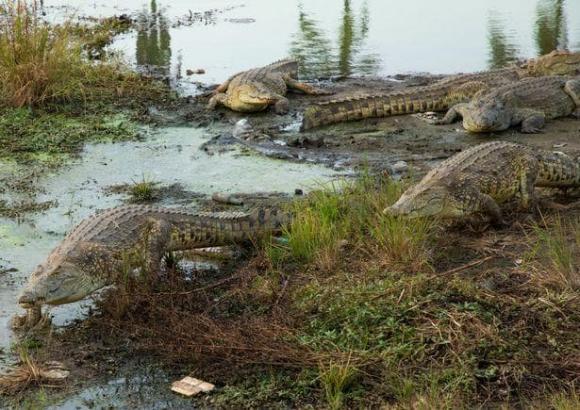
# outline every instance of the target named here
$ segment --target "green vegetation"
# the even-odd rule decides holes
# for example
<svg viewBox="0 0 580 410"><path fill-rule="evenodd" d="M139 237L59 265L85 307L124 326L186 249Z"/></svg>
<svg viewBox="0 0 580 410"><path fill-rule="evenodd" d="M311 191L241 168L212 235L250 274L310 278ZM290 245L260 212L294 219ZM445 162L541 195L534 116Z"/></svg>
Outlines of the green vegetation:
<svg viewBox="0 0 580 410"><path fill-rule="evenodd" d="M56 103L73 102L86 104L89 100L116 99L127 95L136 96L136 91L146 94L146 89L156 87L143 80L120 62L112 60L104 60L98 64L90 61L85 50L96 48L95 40L101 46L105 46L119 29L119 23L113 23L109 20L104 20L103 24L85 28L68 22L58 25L51 25L43 21L38 15L39 5L34 1L27 2L22 0L4 0L0 7L3 18L0 24L0 104L6 107L35 107Z"/></svg>
<svg viewBox="0 0 580 410"><path fill-rule="evenodd" d="M544 217L541 224L534 224L533 231L537 239L536 244L532 251L532 256L539 256L541 260L546 267L550 275L543 275L542 280L558 287L569 287L574 289L580 289L580 217L570 220L564 220L561 215L557 215L548 221Z"/></svg>
<svg viewBox="0 0 580 410"><path fill-rule="evenodd" d="M287 262L313 263L323 270L333 270L347 247L367 255L380 255L382 263L397 264L412 270L427 265L429 261L429 240L434 228L433 221L425 219L406 219L381 214L386 207L392 205L405 189L405 184L394 182L390 180L379 180L365 173L361 178L355 181L344 181L329 188L312 193L307 200L295 203L292 210L296 216L293 224L285 233L287 245L273 244L266 251L274 267Z"/></svg>
<svg viewBox="0 0 580 410"><path fill-rule="evenodd" d="M343 408L344 404L344 393L353 381L357 373L356 369L350 365L349 360L344 363L336 363L331 361L328 365L320 365L320 381L324 391L326 401L329 408L333 410Z"/></svg>
<svg viewBox="0 0 580 410"><path fill-rule="evenodd" d="M5 109L0 117L0 157L10 157L25 160L36 159L43 156L77 152L86 141L113 141L134 138L138 135L136 126L123 115L90 115L74 116L65 114L45 113L24 108Z"/></svg>
<svg viewBox="0 0 580 410"><path fill-rule="evenodd" d="M130 22L107 18L90 24L73 24L72 20L56 25L47 24L38 14L39 6L35 1L5 0L0 4L0 12L3 16L0 27L0 157L13 157L18 160L30 160L79 151L85 141L107 141L131 138L136 136L136 128L130 121L138 109L152 99L167 101L172 98L168 89L155 81L143 79L117 59L109 57L99 52L118 33L128 29ZM98 54L100 62L91 61Z"/></svg>
<svg viewBox="0 0 580 410"><path fill-rule="evenodd" d="M131 202L138 203L143 202L147 202L151 201L156 198L157 192L156 187L157 183L150 181L143 177L142 181L138 182L134 182L130 187L129 191L130 197Z"/></svg>

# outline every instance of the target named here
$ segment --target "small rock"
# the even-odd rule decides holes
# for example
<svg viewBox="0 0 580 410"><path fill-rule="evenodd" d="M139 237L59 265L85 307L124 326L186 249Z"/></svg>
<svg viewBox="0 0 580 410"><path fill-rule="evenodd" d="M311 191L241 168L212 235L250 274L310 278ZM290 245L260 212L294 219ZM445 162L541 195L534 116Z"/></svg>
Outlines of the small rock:
<svg viewBox="0 0 580 410"><path fill-rule="evenodd" d="M232 133L233 137L237 139L245 139L253 132L253 128L250 124L248 120L248 119L245 118L240 120L235 124L234 129Z"/></svg>
<svg viewBox="0 0 580 410"><path fill-rule="evenodd" d="M189 397L197 394L201 392L208 392L214 389L215 387L213 384L206 382L200 380L192 377L187 376L181 380L172 383L171 390L175 392Z"/></svg>
<svg viewBox="0 0 580 410"><path fill-rule="evenodd" d="M406 161L401 161L403 160L399 161L398 161L391 166L392 172L395 173L401 173L407 170L408 169L408 165Z"/></svg>
<svg viewBox="0 0 580 410"><path fill-rule="evenodd" d="M553 144L553 148L558 149L558 148L562 148L568 145L566 144L568 143L559 143L557 144Z"/></svg>
<svg viewBox="0 0 580 410"><path fill-rule="evenodd" d="M186 75L189 76L196 74L199 75L204 74L207 72L203 69L197 69L193 70L191 69L187 69L186 71Z"/></svg>
<svg viewBox="0 0 580 410"><path fill-rule="evenodd" d="M304 193L302 189L298 188L296 188L294 192L295 195L300 196L304 195Z"/></svg>
<svg viewBox="0 0 580 410"><path fill-rule="evenodd" d="M212 200L219 203L229 204L236 205L241 205L243 204L243 200L233 194L224 193L220 192L215 192L212 196Z"/></svg>

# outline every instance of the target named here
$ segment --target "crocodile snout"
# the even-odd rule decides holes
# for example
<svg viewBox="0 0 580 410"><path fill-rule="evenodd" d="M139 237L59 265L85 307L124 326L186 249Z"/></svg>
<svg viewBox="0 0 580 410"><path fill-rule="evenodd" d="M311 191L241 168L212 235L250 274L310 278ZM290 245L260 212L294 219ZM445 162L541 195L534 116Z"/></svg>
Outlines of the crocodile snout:
<svg viewBox="0 0 580 410"><path fill-rule="evenodd" d="M41 301L33 292L28 291L24 291L19 297L18 302L19 305L26 308L38 305Z"/></svg>

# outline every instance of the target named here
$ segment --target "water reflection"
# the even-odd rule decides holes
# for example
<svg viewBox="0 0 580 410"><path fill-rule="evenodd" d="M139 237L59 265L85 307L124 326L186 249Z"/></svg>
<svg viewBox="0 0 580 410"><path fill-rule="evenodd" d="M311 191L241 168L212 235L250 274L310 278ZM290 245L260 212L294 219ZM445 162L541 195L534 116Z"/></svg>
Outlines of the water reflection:
<svg viewBox="0 0 580 410"><path fill-rule="evenodd" d="M536 7L533 31L537 55L547 54L556 49L568 49L568 38L566 8L566 4L565 0L538 0ZM488 15L488 41L489 53L488 64L489 68L499 68L505 66L517 59L518 47L511 41L517 37L515 31L509 29L508 20L504 18L496 10Z"/></svg>
<svg viewBox="0 0 580 410"><path fill-rule="evenodd" d="M171 64L171 37L169 33L169 22L163 11L159 9L156 0L151 0L148 10L145 10L139 14L137 21L136 56L136 63L138 68L152 75L164 78L169 76Z"/></svg>
<svg viewBox="0 0 580 410"><path fill-rule="evenodd" d="M565 0L539 0L536 10L535 33L535 38L538 54L546 54L555 49L565 49L568 45L567 24L566 19L565 4Z"/></svg>
<svg viewBox="0 0 580 410"><path fill-rule="evenodd" d="M505 20L498 15L494 15L490 14L488 17L488 38L489 52L488 65L490 69L500 68L506 66L517 58L517 49L506 33Z"/></svg>
<svg viewBox="0 0 580 410"><path fill-rule="evenodd" d="M364 44L369 32L370 13L367 1L364 1L358 14L354 12L350 0L343 0L342 14L339 26L336 47L324 31L318 27L318 22L305 11L303 5L299 3L299 11L298 32L293 35L289 54L300 62L302 78L327 78L333 76L348 76L354 74L376 75L380 67L380 58L375 54L363 54Z"/></svg>

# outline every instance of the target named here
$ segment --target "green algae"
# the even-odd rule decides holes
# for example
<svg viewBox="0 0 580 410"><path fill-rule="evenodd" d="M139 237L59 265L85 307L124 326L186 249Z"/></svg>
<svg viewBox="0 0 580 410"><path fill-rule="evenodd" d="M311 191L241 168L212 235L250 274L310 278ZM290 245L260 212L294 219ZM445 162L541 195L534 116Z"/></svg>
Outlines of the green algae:
<svg viewBox="0 0 580 410"><path fill-rule="evenodd" d="M42 163L52 163L56 160L62 160L62 155L75 153L79 151L85 142L105 141L110 142L132 139L138 137L138 127L123 114L101 116L97 114L72 115L22 109L5 109L0 117L0 158L10 158L17 161L32 160Z"/></svg>

